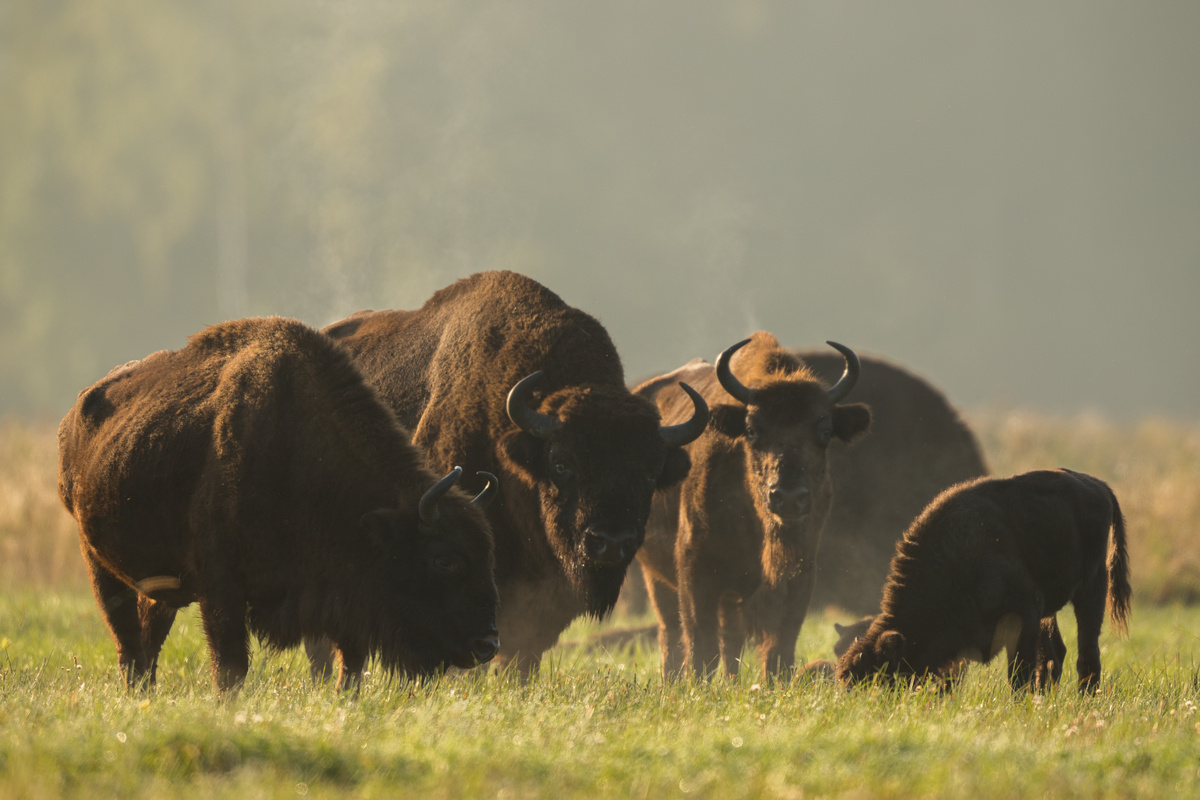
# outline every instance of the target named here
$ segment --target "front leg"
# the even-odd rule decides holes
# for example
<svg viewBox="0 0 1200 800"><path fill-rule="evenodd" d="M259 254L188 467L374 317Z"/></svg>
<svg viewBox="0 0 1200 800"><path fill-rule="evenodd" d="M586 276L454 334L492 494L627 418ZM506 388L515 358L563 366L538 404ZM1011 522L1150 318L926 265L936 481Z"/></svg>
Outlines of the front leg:
<svg viewBox="0 0 1200 800"><path fill-rule="evenodd" d="M719 626L719 594L713 586L697 581L690 565L679 570L679 591L684 659L697 676L710 677L717 667L720 659Z"/></svg>
<svg viewBox="0 0 1200 800"><path fill-rule="evenodd" d="M643 570L650 599L658 620L658 642L660 651L662 676L664 680L672 680L679 677L685 663L683 652L680 608L677 590L662 581L652 578L648 571Z"/></svg>
<svg viewBox="0 0 1200 800"><path fill-rule="evenodd" d="M726 592L720 599L719 613L720 631L720 652L726 675L732 679L737 676L740 666L742 653L747 637L741 597L732 592Z"/></svg>
<svg viewBox="0 0 1200 800"><path fill-rule="evenodd" d="M345 643L340 643L337 648L340 654L340 666L337 687L339 691L352 691L356 693L361 689L362 676L366 660L366 649Z"/></svg>

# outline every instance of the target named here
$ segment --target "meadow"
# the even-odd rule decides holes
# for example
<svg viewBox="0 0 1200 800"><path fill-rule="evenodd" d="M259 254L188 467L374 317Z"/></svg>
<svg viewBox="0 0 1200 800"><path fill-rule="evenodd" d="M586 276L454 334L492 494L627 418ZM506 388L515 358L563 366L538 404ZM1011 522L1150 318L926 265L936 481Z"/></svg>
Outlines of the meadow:
<svg viewBox="0 0 1200 800"><path fill-rule="evenodd" d="M1095 697L1079 697L1073 689L1074 625L1070 611L1060 615L1069 649L1064 685L1045 695L1011 694L1000 663L974 668L953 695L869 687L847 692L825 679L800 675L788 682L761 683L751 659L734 681L662 683L652 640L613 645L600 634L647 624L646 616L577 624L566 633L537 678L524 686L501 674L465 673L419 683L371 673L358 696L339 695L330 685L312 685L300 652L256 651L248 683L237 697L221 702L214 692L196 610L182 612L160 659L160 688L153 694L128 694L118 676L113 647L86 585L72 523L55 496L53 426L0 423L0 798L78 797L670 797L1157 797L1200 794L1200 606L1195 608L1200 582L1200 427L1159 420L1123 425L1093 417L1053 418L1003 409L969 416L997 475L1058 465L1090 472L1112 483L1128 519L1135 599L1129 637L1103 633L1104 685ZM835 637L830 623L847 619L836 609L814 609L798 643L804 658L826 657Z"/></svg>

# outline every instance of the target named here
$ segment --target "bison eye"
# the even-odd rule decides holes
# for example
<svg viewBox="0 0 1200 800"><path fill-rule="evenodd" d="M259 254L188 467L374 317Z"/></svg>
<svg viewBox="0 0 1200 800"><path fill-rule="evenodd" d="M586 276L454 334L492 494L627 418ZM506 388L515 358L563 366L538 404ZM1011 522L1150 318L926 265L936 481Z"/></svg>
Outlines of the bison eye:
<svg viewBox="0 0 1200 800"><path fill-rule="evenodd" d="M757 433L755 429L751 427L747 426L745 433L745 438L750 442L754 442L757 437Z"/></svg>
<svg viewBox="0 0 1200 800"><path fill-rule="evenodd" d="M451 575L459 571L462 566L462 560L448 554L439 554L432 556L429 560L429 565L432 572L442 575Z"/></svg>
<svg viewBox="0 0 1200 800"><path fill-rule="evenodd" d="M568 483L573 477L574 473L564 462L555 462L552 467L552 479L556 484L561 485Z"/></svg>

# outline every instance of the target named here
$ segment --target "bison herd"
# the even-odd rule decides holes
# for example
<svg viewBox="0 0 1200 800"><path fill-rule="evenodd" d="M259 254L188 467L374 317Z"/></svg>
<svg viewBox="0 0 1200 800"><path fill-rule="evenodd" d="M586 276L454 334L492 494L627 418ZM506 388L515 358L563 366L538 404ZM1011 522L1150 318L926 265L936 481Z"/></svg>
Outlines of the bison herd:
<svg viewBox="0 0 1200 800"><path fill-rule="evenodd" d="M81 392L59 427L58 493L76 521L94 595L116 643L118 662L129 687L154 685L158 655L178 609L197 601L219 691L236 691L248 673L250 633L280 649L305 643L317 675L337 656L340 687L356 687L369 657L386 669L419 676L492 662L527 678L574 618L608 615L636 558L657 617L664 678L737 671L746 641L755 641L765 678L793 673L797 636L813 599L869 616L841 631L836 675L849 686L866 679L951 684L968 660L987 660L1006 649L1012 685L1043 688L1060 678L1065 650L1054 615L1070 601L1079 625L1079 690L1094 691L1101 676L1098 639L1106 603L1114 626L1125 627L1130 597L1124 523L1115 495L1096 478L1060 469L991 480L974 437L936 388L893 365L830 341L833 352L788 350L765 331L730 346L711 364L698 359L630 388L611 338L598 321L531 279L510 271L469 276L437 292L418 310L361 311L320 331L277 317L214 324L184 346L123 365Z"/></svg>

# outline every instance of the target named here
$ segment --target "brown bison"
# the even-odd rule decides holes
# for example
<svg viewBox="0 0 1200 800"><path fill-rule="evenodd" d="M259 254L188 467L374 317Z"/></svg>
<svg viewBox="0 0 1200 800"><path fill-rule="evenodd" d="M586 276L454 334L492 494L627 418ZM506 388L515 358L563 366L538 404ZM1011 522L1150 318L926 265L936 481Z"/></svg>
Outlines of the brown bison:
<svg viewBox="0 0 1200 800"><path fill-rule="evenodd" d="M115 370L82 393L59 427L58 493L79 524L82 551L98 603L115 640L121 669L129 686L154 681L158 654L179 608L198 601L219 689L237 689L249 670L248 629L276 647L294 646L305 636L328 636L342 653L341 687L356 683L368 656L377 655L385 668L426 675L446 665L469 666L491 659L497 649L493 543L481 505L452 487L461 469L440 480L424 466L424 459L342 350L316 331L294 320L263 318L222 323L200 332L181 350L163 351Z"/></svg>
<svg viewBox="0 0 1200 800"><path fill-rule="evenodd" d="M988 661L1002 649L1007 649L1009 680L1015 690L1034 682L1041 689L1053 681L1066 652L1054 616L1069 601L1077 619L1079 656L1076 663L1080 691L1095 692L1102 674L1098 641L1107 601L1110 618L1120 632L1126 629L1130 600L1124 519L1116 498L1104 481L1069 470L1031 472L1004 479L978 479L946 490L912 523L897 546L879 615L838 661L838 678L849 685L877 675L887 679L946 678L956 660Z"/></svg>
<svg viewBox="0 0 1200 800"><path fill-rule="evenodd" d="M827 461L830 442L850 442L867 431L872 415L866 405L841 403L855 385L860 365L851 349L830 343L844 355L845 369L841 378L828 389L770 334L760 332L722 352L713 367L698 358L675 371L642 384L635 392L658 405L666 421L680 418L688 400L676 386L683 379L698 389L711 407L711 423L706 433L688 447L693 466L685 481L656 495L645 544L638 556L658 618L664 675L671 676L685 666L700 674L712 673L722 657L727 674L735 673L748 626L757 635L764 674L779 674L793 669L796 642L813 590L818 543L834 496Z"/></svg>
<svg viewBox="0 0 1200 800"><path fill-rule="evenodd" d="M925 380L884 359L861 356L861 374L855 389L855 399L871 407L871 434L852 448L836 448L829 453L829 472L837 491L822 537L813 602L820 606L832 604L859 614L875 613L899 535L941 491L958 483L986 475L989 471L977 440L944 395ZM844 366L840 356L824 351L804 350L795 352L823 381L834 382Z"/></svg>
<svg viewBox="0 0 1200 800"><path fill-rule="evenodd" d="M596 319L569 305L536 281L512 272L485 272L465 278L435 293L419 310L362 311L324 330L349 352L434 465L476 464L501 476L502 494L488 511L496 541L496 578L500 599L498 622L502 642L497 664L514 661L526 676L572 620L583 614L605 615L615 602L628 565L642 542L654 490L680 482L691 463L682 447L700 435L709 417L704 402L695 394L677 425L663 426L653 403L632 394L625 385L621 362L609 335Z"/></svg>

